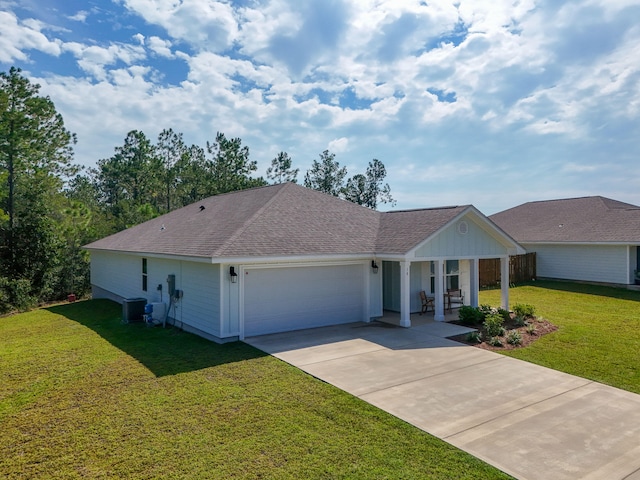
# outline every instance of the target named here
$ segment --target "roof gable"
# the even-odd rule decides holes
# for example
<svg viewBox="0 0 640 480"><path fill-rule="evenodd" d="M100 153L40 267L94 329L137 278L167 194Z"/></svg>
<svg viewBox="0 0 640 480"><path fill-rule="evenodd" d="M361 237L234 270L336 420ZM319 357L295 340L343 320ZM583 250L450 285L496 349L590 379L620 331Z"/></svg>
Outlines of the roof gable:
<svg viewBox="0 0 640 480"><path fill-rule="evenodd" d="M416 247L444 227L469 206L453 206L449 207L409 210L385 212L382 216L376 244L378 251L389 254L404 254Z"/></svg>
<svg viewBox="0 0 640 480"><path fill-rule="evenodd" d="M430 237L419 245L413 252L417 258L424 257L450 257L459 258L480 256L479 257L511 255L524 253L524 249L494 223L472 206L468 206L454 218Z"/></svg>
<svg viewBox="0 0 640 480"><path fill-rule="evenodd" d="M547 242L571 242L608 243L615 242L640 243L640 207L600 196L585 197L533 202L529 202L488 217L520 243Z"/></svg>

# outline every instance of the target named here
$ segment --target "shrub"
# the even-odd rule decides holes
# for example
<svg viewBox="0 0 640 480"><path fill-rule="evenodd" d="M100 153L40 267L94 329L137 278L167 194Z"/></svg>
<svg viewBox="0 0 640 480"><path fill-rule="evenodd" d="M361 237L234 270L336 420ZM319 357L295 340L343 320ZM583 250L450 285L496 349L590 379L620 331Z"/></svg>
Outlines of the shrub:
<svg viewBox="0 0 640 480"><path fill-rule="evenodd" d="M528 325L527 321L526 321L525 317L524 317L520 315L516 315L514 319L514 324L518 327L522 327Z"/></svg>
<svg viewBox="0 0 640 480"><path fill-rule="evenodd" d="M495 347L502 347L503 345L502 340L496 336L494 337L490 337L487 341L488 344Z"/></svg>
<svg viewBox="0 0 640 480"><path fill-rule="evenodd" d="M479 331L475 331L469 333L466 338L469 343L481 343L482 339L482 335Z"/></svg>
<svg viewBox="0 0 640 480"><path fill-rule="evenodd" d="M509 344L517 346L522 344L522 337L519 331L515 330L511 330L506 336L506 340Z"/></svg>
<svg viewBox="0 0 640 480"><path fill-rule="evenodd" d="M477 325L481 324L484 319L484 315L480 309L475 307L463 305L459 308L458 313L460 322L466 325Z"/></svg>
<svg viewBox="0 0 640 480"><path fill-rule="evenodd" d="M496 308L486 304L480 306L479 309L483 314L485 318L492 314L498 314L503 317L505 321L510 319L510 312L500 307Z"/></svg>
<svg viewBox="0 0 640 480"><path fill-rule="evenodd" d="M535 313L535 308L533 305L525 304L517 304L513 306L513 310L516 316L529 317L533 317Z"/></svg>
<svg viewBox="0 0 640 480"><path fill-rule="evenodd" d="M16 280L0 277L0 313L6 313L13 310L26 311L37 304L37 299L31 295L31 282L26 279L18 279Z"/></svg>
<svg viewBox="0 0 640 480"><path fill-rule="evenodd" d="M499 314L495 313L496 314L491 314L486 317L483 325L485 329L488 336L492 337L504 335L504 331L505 331L503 326L504 322L504 318Z"/></svg>
<svg viewBox="0 0 640 480"><path fill-rule="evenodd" d="M492 313L495 313L494 309L489 305L485 304L478 306L478 309L482 312L483 316L483 320L489 315Z"/></svg>
<svg viewBox="0 0 640 480"><path fill-rule="evenodd" d="M531 335L535 335L536 333L536 328L535 324L528 324L526 329L527 333Z"/></svg>
<svg viewBox="0 0 640 480"><path fill-rule="evenodd" d="M10 298L9 285L9 281L4 277L0 277L0 314L6 313L11 310Z"/></svg>

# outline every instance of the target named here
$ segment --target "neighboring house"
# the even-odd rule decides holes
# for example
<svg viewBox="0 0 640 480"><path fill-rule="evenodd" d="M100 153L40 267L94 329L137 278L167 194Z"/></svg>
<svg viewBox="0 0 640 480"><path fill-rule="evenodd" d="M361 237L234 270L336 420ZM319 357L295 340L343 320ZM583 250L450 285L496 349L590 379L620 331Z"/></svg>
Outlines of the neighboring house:
<svg viewBox="0 0 640 480"><path fill-rule="evenodd" d="M423 290L435 294L435 320L444 320L443 294L447 286L463 288L466 303L478 305L478 263L480 258L501 258L508 277L508 256L523 251L517 243L472 206L463 206L382 213L291 183L286 183L211 197L87 245L91 255L91 281L94 298L109 298L120 302L135 297L144 297L150 302L170 303L169 316L187 330L217 341L231 341L249 336L380 318L386 309L400 312L401 326L410 327L410 312L420 312L419 292ZM182 297L168 299L168 276L172 276ZM508 305L508 282L503 282L502 303Z"/></svg>
<svg viewBox="0 0 640 480"><path fill-rule="evenodd" d="M531 202L494 214L490 218L529 252L536 252L538 277L627 285L634 283L634 272L640 269L640 207L599 196Z"/></svg>

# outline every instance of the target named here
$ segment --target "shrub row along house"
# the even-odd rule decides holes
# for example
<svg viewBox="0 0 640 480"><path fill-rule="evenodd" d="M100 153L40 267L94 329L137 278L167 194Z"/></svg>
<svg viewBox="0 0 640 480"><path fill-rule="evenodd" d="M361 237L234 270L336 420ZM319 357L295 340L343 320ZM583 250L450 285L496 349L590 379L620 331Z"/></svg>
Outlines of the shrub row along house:
<svg viewBox="0 0 640 480"><path fill-rule="evenodd" d="M538 277L624 285L634 284L640 269L640 207L600 196L532 202L526 203L491 216L490 219L507 232L529 252L536 252Z"/></svg>
<svg viewBox="0 0 640 480"><path fill-rule="evenodd" d="M525 252L517 242L471 205L402 211L379 212L291 183L286 183L214 196L87 245L91 255L91 279L94 298L109 298L120 302L141 296L149 302L163 302L168 305L169 317L187 330L217 341L232 341L249 336L380 318L386 310L399 312L401 326L411 326L410 314L421 310L419 291L426 291L434 296L435 320L444 320L444 293L446 288L461 288L465 293L465 303L478 306L478 261L484 258L501 258L503 278L508 279L508 256ZM502 305L508 306L508 281L502 281ZM169 296L168 288L179 293Z"/></svg>

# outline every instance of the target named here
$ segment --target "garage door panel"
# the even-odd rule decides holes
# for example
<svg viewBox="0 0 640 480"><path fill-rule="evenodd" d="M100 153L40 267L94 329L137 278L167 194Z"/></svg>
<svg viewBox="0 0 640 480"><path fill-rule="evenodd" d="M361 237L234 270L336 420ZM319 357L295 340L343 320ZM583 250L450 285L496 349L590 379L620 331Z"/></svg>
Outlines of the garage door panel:
<svg viewBox="0 0 640 480"><path fill-rule="evenodd" d="M245 277L245 301L244 311L245 335L248 336L359 321L363 319L364 301L364 270L361 265L274 268L266 269L248 269Z"/></svg>

